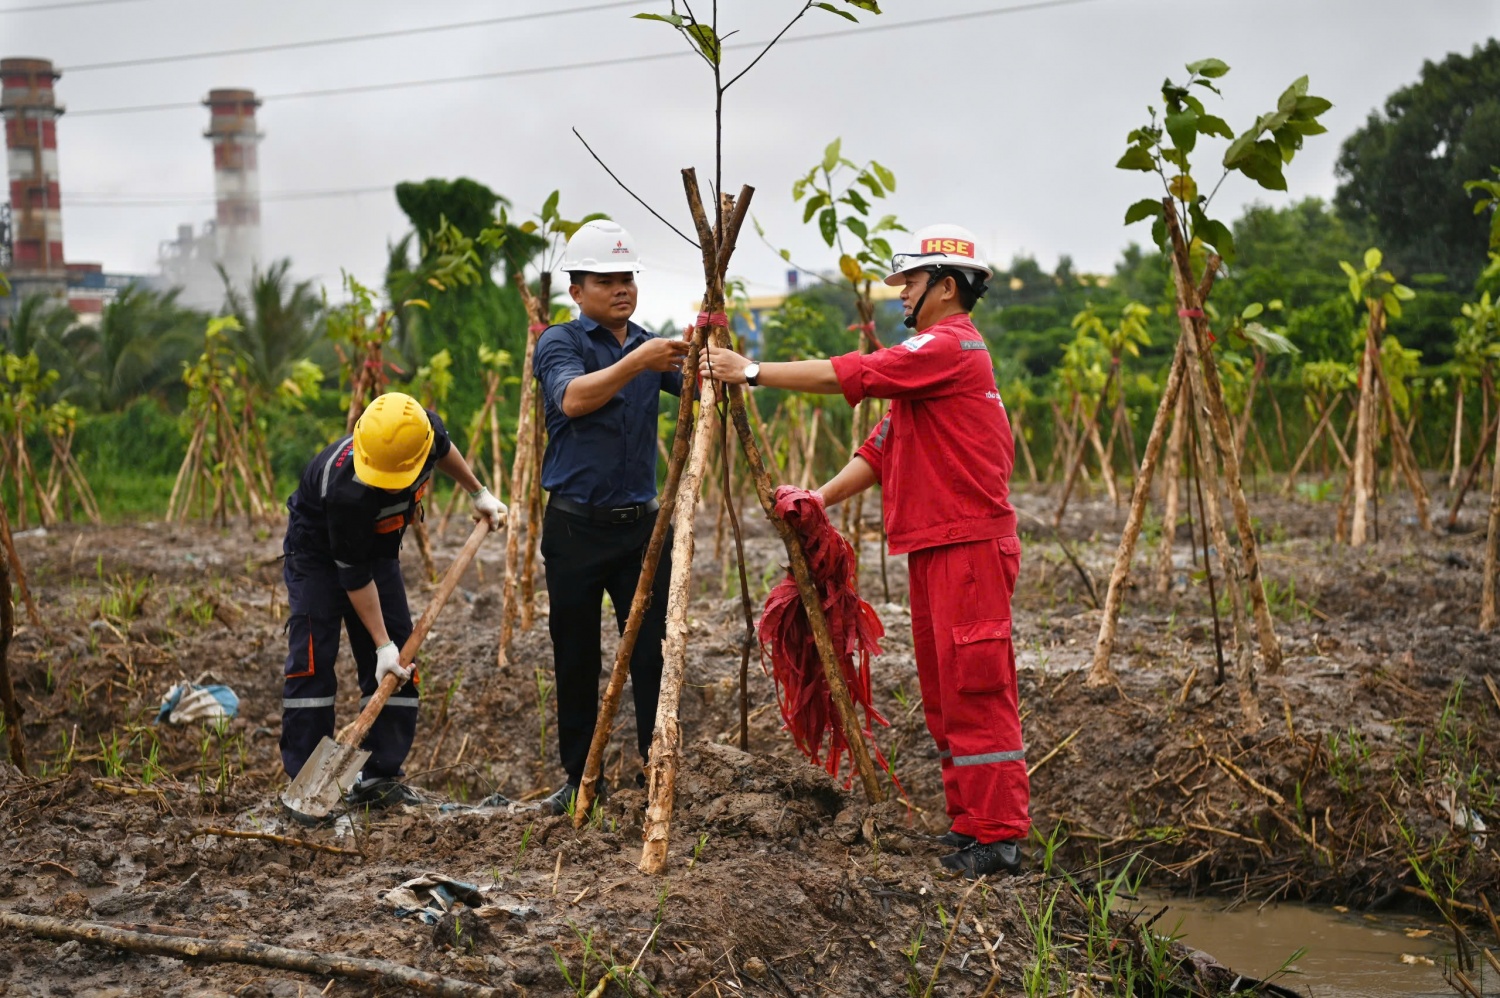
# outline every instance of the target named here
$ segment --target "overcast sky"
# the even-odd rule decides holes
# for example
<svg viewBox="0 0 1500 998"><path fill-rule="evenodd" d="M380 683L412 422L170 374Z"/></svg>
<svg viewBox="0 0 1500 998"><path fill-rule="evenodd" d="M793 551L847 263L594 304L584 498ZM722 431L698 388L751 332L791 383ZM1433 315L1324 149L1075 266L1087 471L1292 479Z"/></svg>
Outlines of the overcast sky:
<svg viewBox="0 0 1500 998"><path fill-rule="evenodd" d="M205 109L194 104L214 87L249 87L267 99L260 112L264 252L293 258L296 274L337 286L340 268L378 284L388 244L406 231L390 187L402 180L467 176L483 181L529 215L557 188L565 216L607 211L635 234L646 262L638 320L681 322L703 287L695 252L619 190L570 134L574 125L627 183L683 229L690 229L678 171L689 164L712 176L712 87L705 66L689 57L337 96L276 98L283 94L590 62L678 50L679 38L664 25L630 19L635 11L667 11L663 0L488 26L363 42L125 68L69 70L94 63L275 44L600 5L599 0L447 0L443 5L374 0L117 0L81 7L62 0L0 0L0 55L50 58L62 69L59 144L66 255L70 261L102 261L110 272L154 273L158 246L181 223L211 218L212 167ZM1336 106L1322 118L1331 134L1313 138L1287 171L1290 194L1274 197L1237 178L1224 184L1216 213L1231 218L1244 202L1332 195L1338 144L1394 89L1416 79L1423 61L1472 47L1500 31L1500 2L1493 0L1087 0L901 29L898 24L1017 7L1017 0L883 0L884 15L853 24L815 9L725 98L725 185L757 187L753 210L773 242L814 268L835 262L790 199L790 185L837 135L852 160L875 158L893 170L900 184L888 207L910 227L944 220L969 226L995 262L1026 252L1049 268L1065 253L1083 270L1107 271L1132 236L1120 223L1126 205L1156 192L1148 175L1115 171L1113 165L1166 75L1181 77L1184 62L1213 55L1232 65L1217 112L1241 131L1300 73ZM799 6L798 0L720 0L720 30L741 29L735 41L767 40ZM785 265L747 229L732 267L757 295L783 289ZM372 188L383 191L307 200L276 200L277 193ZM91 116L93 110L177 103L186 108ZM752 51L725 52L729 74L746 65ZM198 202L120 206L128 198ZM62 9L4 13L47 3Z"/></svg>

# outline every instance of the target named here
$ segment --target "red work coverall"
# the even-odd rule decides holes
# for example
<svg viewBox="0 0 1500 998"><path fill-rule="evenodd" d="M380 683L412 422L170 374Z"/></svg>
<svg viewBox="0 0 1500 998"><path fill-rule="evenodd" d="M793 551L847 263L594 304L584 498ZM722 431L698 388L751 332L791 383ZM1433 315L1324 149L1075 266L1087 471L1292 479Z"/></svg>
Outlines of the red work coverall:
<svg viewBox="0 0 1500 998"><path fill-rule="evenodd" d="M852 406L865 397L891 399L891 408L857 453L873 466L883 490L884 515L891 554L909 553L910 600L915 652L927 725L939 749L947 810L954 830L985 842L1023 838L1029 833L1029 788L1019 714L1010 604L1021 560L1015 513L1007 498L1015 446L986 345L966 314L948 318L895 346L865 355L850 353L832 360L844 396Z"/></svg>

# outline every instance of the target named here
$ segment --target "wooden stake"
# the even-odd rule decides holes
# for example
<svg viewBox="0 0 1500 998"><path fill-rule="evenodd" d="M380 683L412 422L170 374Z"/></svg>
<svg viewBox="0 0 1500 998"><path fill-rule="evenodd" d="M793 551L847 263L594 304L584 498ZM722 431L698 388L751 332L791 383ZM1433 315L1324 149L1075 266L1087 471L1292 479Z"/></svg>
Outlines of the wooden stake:
<svg viewBox="0 0 1500 998"><path fill-rule="evenodd" d="M1374 371L1379 365L1379 354L1376 342L1377 333L1383 326L1383 303L1370 299L1367 303L1369 312L1364 347L1362 352L1358 402L1356 407L1357 427L1353 469L1353 509L1349 543L1356 548L1367 542L1370 497L1375 485L1376 439L1378 432L1378 383Z"/></svg>
<svg viewBox="0 0 1500 998"><path fill-rule="evenodd" d="M10 572L7 559L0 557L0 705L6 725L11 760L24 776L27 772L27 767L21 707L16 699L10 673L8 653L14 627L14 609L11 598Z"/></svg>
<svg viewBox="0 0 1500 998"><path fill-rule="evenodd" d="M517 273L516 282L530 319L521 376L522 388L515 448L511 475L504 579L501 609L501 625L497 651L497 667L503 669L508 662L508 650L517 616L516 596L518 580L521 569L521 521L524 499L529 493L528 471L530 464L535 385L532 366L537 340L545 327L547 298L550 294L550 274L542 274L541 297L533 296L523 274ZM495 456L498 480L499 454L497 446Z"/></svg>
<svg viewBox="0 0 1500 998"><path fill-rule="evenodd" d="M655 578L668 529L673 520L683 471L694 434L696 389L696 364L704 337L694 334L684 365L684 376L672 449L656 521L642 561L641 570L624 631L617 646L609 681L597 712L594 732L578 794L574 817L575 827L582 827L591 809L604 757L629 671L631 658L652 596Z"/></svg>
<svg viewBox="0 0 1500 998"><path fill-rule="evenodd" d="M1163 493L1164 509L1158 555L1156 589L1163 595L1169 593L1172 585L1174 544L1176 535L1185 426L1186 406L1179 403L1174 408L1172 426L1163 467Z"/></svg>
<svg viewBox="0 0 1500 998"><path fill-rule="evenodd" d="M3 910L0 914L0 924L13 931L58 940L79 940L138 953L153 954L212 963L223 962L272 967L321 977L338 976L389 987L403 987L444 998L500 998L501 990L461 981L387 961L305 951L241 940L214 939L136 932L98 923L20 914Z"/></svg>
<svg viewBox="0 0 1500 998"><path fill-rule="evenodd" d="M1234 569L1243 571L1243 579L1231 580L1226 587L1234 598L1239 581L1248 589L1265 668L1273 675L1281 671L1282 655L1265 596L1254 526L1242 485L1239 458L1235 449L1216 367L1208 341L1206 319L1202 317L1202 299L1188 297L1193 291L1188 251L1171 198L1163 198L1168 226L1173 241L1174 273L1180 301L1188 302L1179 311L1197 312L1183 328L1189 336L1189 363L1198 404L1205 405L1211 424L1211 432L1223 462L1224 480L1234 513L1244 561L1231 559ZM1248 684L1253 666L1246 654L1241 653L1242 680ZM1217 506L1216 470L1208 468L1214 493L1212 506ZM1237 628L1241 641L1249 637ZM1225 538L1216 536L1216 543L1224 544ZM1212 453L1206 457L1212 464Z"/></svg>
<svg viewBox="0 0 1500 998"><path fill-rule="evenodd" d="M1497 622L1497 574L1500 570L1500 435L1497 435L1495 458L1492 462L1492 477L1479 627L1481 631L1492 631Z"/></svg>

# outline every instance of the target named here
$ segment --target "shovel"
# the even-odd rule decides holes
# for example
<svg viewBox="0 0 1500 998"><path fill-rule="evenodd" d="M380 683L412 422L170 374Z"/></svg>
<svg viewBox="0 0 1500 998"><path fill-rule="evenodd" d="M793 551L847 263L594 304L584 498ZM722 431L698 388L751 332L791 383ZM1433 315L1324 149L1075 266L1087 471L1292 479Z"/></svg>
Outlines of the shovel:
<svg viewBox="0 0 1500 998"><path fill-rule="evenodd" d="M370 752L359 747L389 698L402 682L396 675L387 675L356 720L342 732L339 742L325 736L281 797L283 804L293 819L315 824L325 818L351 788ZM490 529L486 520L479 520L401 650L399 661L404 666L410 665L434 621L458 583Z"/></svg>

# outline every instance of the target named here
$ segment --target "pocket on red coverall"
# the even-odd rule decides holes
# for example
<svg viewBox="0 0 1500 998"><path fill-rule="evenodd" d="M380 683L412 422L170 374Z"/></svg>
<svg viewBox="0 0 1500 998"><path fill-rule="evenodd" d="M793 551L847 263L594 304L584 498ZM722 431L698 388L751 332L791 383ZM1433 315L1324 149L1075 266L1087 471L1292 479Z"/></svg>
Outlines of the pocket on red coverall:
<svg viewBox="0 0 1500 998"><path fill-rule="evenodd" d="M995 618L957 624L952 627L957 688L960 693L989 693L1004 689L1009 679L1007 667L1012 631L1012 620L1008 618Z"/></svg>

